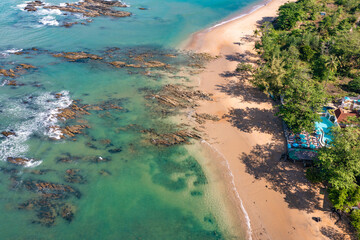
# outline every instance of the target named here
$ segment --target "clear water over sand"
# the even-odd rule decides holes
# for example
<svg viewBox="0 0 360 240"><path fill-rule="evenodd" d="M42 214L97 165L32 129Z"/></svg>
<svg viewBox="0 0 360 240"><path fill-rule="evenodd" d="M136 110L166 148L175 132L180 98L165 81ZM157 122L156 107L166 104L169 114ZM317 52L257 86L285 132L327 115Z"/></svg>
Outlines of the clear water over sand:
<svg viewBox="0 0 360 240"><path fill-rule="evenodd" d="M132 12L133 16L119 19L100 17L86 25L75 25L70 28L55 26L55 20L60 24L73 16L62 16L50 12L32 13L21 11L21 5L25 1L13 0L3 0L0 4L0 66L8 69L20 63L27 63L38 67L18 77L16 81L26 85L13 87L2 84L0 88L0 131L13 130L18 136L0 139L0 210L0 239L241 239L242 235L230 230L222 210L225 200L214 198L209 173L201 167L201 156L188 151L184 146L158 147L148 144L140 132L126 129L129 124L136 124L144 128L173 129L173 125L167 120L153 114L141 88L158 88L171 81L162 77L151 78L140 74L131 74L127 69L116 69L106 64L90 60L71 62L52 57L48 52L81 51L103 55L109 47L118 47L125 52L169 51L191 33L205 27L250 4L240 0L190 1L131 0L125 3L132 5L126 10ZM26 189L23 181L39 181L70 185L81 193L81 197L71 196L61 202L72 204L74 208L74 218L69 222L58 216L50 227L37 223L41 209L18 209L19 205L29 200L38 198L38 193ZM70 101L78 99L84 104L94 104L107 101L123 106L123 111L112 110L95 112L83 117L90 127L81 135L75 136L76 140L50 140L48 129L51 121L48 116L59 107L67 106ZM6 162L7 157L23 157L37 160L42 164L30 168L18 167ZM83 183L66 183L63 178L67 169L78 169L84 179ZM70 156L74 159L97 157L112 159L108 162L94 163L90 161L76 160L70 163L58 162L62 156ZM10 50L28 49L33 47L40 50L29 55L12 55ZM180 56L176 60L168 59L169 63L186 64L187 59ZM190 80L182 78L170 80L175 83L183 83ZM54 94L62 92L63 98L55 99ZM44 175L35 174L34 170L44 170ZM64 1L49 0L48 3L58 4ZM11 79L0 76L2 82ZM122 149L118 152L111 152L110 149ZM147 7L145 12L138 7Z"/></svg>

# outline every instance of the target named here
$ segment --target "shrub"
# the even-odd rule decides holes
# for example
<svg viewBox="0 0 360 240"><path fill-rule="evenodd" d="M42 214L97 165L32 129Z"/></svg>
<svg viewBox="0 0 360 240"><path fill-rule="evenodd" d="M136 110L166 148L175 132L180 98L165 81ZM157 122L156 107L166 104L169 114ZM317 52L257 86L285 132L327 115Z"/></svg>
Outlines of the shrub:
<svg viewBox="0 0 360 240"><path fill-rule="evenodd" d="M297 22L302 20L306 17L306 13L302 10L302 5L297 3L289 3L282 5L279 9L279 16L276 21L276 28L282 30L289 30L291 29L295 26Z"/></svg>
<svg viewBox="0 0 360 240"><path fill-rule="evenodd" d="M360 210L355 210L353 211L352 211L350 216L351 222L351 223L359 233L360 231Z"/></svg>
<svg viewBox="0 0 360 240"><path fill-rule="evenodd" d="M251 64L244 63L240 63L237 65L236 72L243 72L243 71L247 72L251 72L253 68Z"/></svg>
<svg viewBox="0 0 360 240"><path fill-rule="evenodd" d="M349 82L347 86L349 90L353 92L360 93L360 77L357 78Z"/></svg>
<svg viewBox="0 0 360 240"><path fill-rule="evenodd" d="M315 53L315 51L308 45L304 45L300 48L301 56L302 60L306 61L310 61L313 57Z"/></svg>

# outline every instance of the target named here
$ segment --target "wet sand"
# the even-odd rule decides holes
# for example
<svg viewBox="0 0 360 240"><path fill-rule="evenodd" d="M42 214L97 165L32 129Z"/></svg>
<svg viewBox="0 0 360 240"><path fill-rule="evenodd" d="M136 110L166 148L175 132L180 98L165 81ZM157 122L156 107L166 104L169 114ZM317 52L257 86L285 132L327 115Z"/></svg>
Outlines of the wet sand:
<svg viewBox="0 0 360 240"><path fill-rule="evenodd" d="M265 95L248 83L246 75L235 74L236 65L240 62L255 63L258 58L254 50L255 40L254 31L262 22L272 20L276 15L278 7L288 1L282 0L275 0L239 19L194 34L187 42L183 44L183 48L197 52L205 52L218 57L207 65L206 69L195 80L200 90L214 94L214 102L202 102L195 112L218 115L222 119L217 122L208 121L202 125L206 136L202 146L213 155L213 160L229 167L229 175L233 174L233 181L226 180L228 185L234 185L234 195L239 194L238 207L243 203L245 214L249 216L250 220L248 229L252 239L299 239L303 240L326 239L337 237L344 239L348 238L338 226L334 224L337 219L331 214L329 205L320 186L316 186L308 182L305 177L305 171L302 166L280 160L281 154L285 152L285 140L283 135L281 121L275 116L276 108L274 102ZM312 217L321 217L322 222L315 222Z"/></svg>

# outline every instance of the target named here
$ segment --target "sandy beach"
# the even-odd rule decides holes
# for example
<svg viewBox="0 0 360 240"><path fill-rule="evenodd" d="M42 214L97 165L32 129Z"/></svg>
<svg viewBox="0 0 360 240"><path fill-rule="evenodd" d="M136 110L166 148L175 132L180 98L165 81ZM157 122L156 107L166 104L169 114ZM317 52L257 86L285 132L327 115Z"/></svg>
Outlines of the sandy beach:
<svg viewBox="0 0 360 240"><path fill-rule="evenodd" d="M251 239L272 239L276 240L287 239L349 239L340 226L335 224L337 218L331 214L329 205L320 186L315 186L305 179L305 170L302 166L280 160L281 155L285 152L285 140L283 135L281 121L275 116L276 108L273 101L264 94L250 85L247 80L248 76L235 73L236 66L240 62L250 62L255 63L258 58L254 50L255 40L254 31L262 22L271 20L276 16L278 7L289 1L283 0L273 0L273 1L243 17L219 26L196 33L184 44L186 49L198 52L205 52L219 57L209 63L206 69L196 80L200 90L214 94L214 102L203 102L196 112L216 115L222 119L217 122L208 121L203 127L206 134L206 138L202 146L212 153L214 160L227 164L233 176L233 181L227 184L234 184L250 220L250 231ZM312 217L320 217L323 221L315 222Z"/></svg>

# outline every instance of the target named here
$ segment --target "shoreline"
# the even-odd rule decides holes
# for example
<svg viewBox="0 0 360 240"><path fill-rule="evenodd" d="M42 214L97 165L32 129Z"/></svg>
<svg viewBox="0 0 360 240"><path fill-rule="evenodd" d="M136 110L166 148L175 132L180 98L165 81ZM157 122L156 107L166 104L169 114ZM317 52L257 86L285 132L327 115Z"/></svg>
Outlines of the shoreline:
<svg viewBox="0 0 360 240"><path fill-rule="evenodd" d="M192 34L189 39L181 44L181 48L199 53L207 53L218 58L208 63L204 72L192 80L199 90L213 94L214 102L202 102L196 110L197 113L206 113L218 116L221 120L217 122L208 122L202 125L205 135L202 145L209 145L207 151L213 156L212 160L228 166L229 172L233 177L233 183L227 181L229 188L233 185L238 196L237 207L242 209L248 230L248 238L253 240L262 239L327 239L326 231L332 229L338 232L344 232L334 222L328 211L329 205L319 187L314 186L306 180L304 168L298 165L279 161L281 154L285 152L285 142L281 122L274 114L277 109L271 99L254 87L244 77L239 81L239 76L235 74L236 65L240 62L255 63L258 57L254 50L256 38L253 33L264 21L270 21L276 17L278 8L288 1L284 0L265 1L262 5L255 5L252 11L241 13L236 17L227 18L211 27ZM321 217L322 222L318 223L314 222L312 217ZM218 160L217 154L223 159Z"/></svg>

